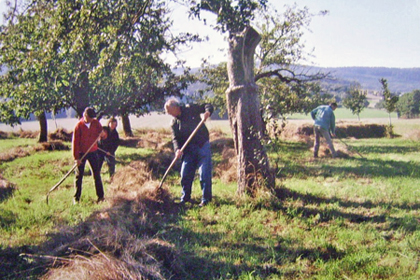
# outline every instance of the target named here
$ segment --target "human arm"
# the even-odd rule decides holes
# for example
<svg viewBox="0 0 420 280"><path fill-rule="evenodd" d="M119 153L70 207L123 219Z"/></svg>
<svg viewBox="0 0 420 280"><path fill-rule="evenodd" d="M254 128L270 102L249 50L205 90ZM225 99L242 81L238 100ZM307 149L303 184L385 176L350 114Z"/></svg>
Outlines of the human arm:
<svg viewBox="0 0 420 280"><path fill-rule="evenodd" d="M335 130L335 117L334 112L331 116L330 123L330 127L331 135L334 137L336 137Z"/></svg>
<svg viewBox="0 0 420 280"><path fill-rule="evenodd" d="M72 152L73 158L76 163L80 164L80 162L78 162L80 155L80 147L81 133L79 128L79 124L76 124L76 125L73 131L72 142Z"/></svg>
<svg viewBox="0 0 420 280"><path fill-rule="evenodd" d="M312 119L315 120L316 118L317 108L316 108L312 110L310 114L311 114Z"/></svg>

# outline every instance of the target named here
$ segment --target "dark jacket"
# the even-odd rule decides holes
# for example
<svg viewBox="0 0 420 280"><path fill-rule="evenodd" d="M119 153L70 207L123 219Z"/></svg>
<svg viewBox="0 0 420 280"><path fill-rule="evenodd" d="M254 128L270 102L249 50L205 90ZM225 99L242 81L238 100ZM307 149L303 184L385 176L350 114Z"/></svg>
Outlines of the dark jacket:
<svg viewBox="0 0 420 280"><path fill-rule="evenodd" d="M114 155L119 145L120 139L119 140L119 135L116 129L113 129L115 130L109 132L107 138L103 140L99 141L98 145L100 146L98 147Z"/></svg>
<svg viewBox="0 0 420 280"><path fill-rule="evenodd" d="M181 106L181 115L175 118L173 118L171 126L172 130L172 140L174 147L175 151L182 148L184 144L194 130L201 121L201 116L199 115L208 111L211 115L214 110L213 106L207 103L202 105L194 104L187 104ZM203 124L192 139L188 146L186 148L186 151L188 151L188 147L193 144L197 145L201 148L209 139L209 133L205 125Z"/></svg>

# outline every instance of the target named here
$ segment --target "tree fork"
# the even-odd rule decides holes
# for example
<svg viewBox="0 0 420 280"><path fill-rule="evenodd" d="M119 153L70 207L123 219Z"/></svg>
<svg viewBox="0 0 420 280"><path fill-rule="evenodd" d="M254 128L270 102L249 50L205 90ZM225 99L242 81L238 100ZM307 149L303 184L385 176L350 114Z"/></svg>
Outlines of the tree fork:
<svg viewBox="0 0 420 280"><path fill-rule="evenodd" d="M240 33L230 34L229 43L229 54L227 67L230 85L229 89L226 91L228 111L230 123L233 135L238 162L238 194L248 193L252 194L256 188L262 185L269 187L274 187L274 178L270 171L268 157L262 143L263 129L263 124L260 112L260 104L257 87L254 81L254 59L255 49L261 39L260 35L253 28L248 26Z"/></svg>

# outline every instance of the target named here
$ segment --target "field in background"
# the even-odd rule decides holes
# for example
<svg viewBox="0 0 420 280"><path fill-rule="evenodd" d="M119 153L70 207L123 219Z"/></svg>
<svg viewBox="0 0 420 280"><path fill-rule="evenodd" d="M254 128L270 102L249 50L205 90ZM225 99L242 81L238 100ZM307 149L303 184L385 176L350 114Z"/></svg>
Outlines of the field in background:
<svg viewBox="0 0 420 280"><path fill-rule="evenodd" d="M171 117L168 115L161 113L153 112L149 114L141 117L130 116L130 118L132 129L138 129L149 128L154 129L169 128ZM374 109L365 109L360 116L360 123L366 123L389 124L389 117L386 111ZM49 132L53 132L58 129L61 128L72 131L78 120L76 118L66 119L48 120L48 126ZM35 121L29 121L13 127L0 123L0 131L9 132L17 132L21 130L30 131L39 131L39 124ZM337 125L341 122L356 121L358 122L357 116L353 115L349 109L340 108L335 111ZM230 132L230 129L228 120L210 120L205 123L209 129L216 128L220 128L224 132ZM312 121L310 115L300 114L294 114L289 117L287 121L300 123L305 122L311 123ZM420 119L410 120L398 119L396 114L394 112L391 116L391 120L393 124L402 123L406 123L410 125L413 123L420 123ZM103 119L100 123L105 124L107 120ZM123 129L122 128L120 123L119 130Z"/></svg>

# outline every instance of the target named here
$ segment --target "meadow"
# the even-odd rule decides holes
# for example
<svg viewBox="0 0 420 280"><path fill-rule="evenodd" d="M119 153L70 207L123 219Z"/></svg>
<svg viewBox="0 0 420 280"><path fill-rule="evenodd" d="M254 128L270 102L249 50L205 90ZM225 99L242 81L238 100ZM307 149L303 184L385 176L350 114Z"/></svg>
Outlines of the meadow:
<svg viewBox="0 0 420 280"><path fill-rule="evenodd" d="M81 203L72 206L73 184L71 175L50 197L49 204L45 201L46 193L72 166L70 150L46 151L35 149L37 140L14 137L0 140L0 157L18 148L26 151L25 155L0 162L0 279L419 279L420 241L419 221L420 203L419 175L420 159L420 120L400 120L392 117L396 138L343 139L344 143L334 140L335 145L347 157L332 159L328 155L316 160L312 159L311 142L282 139L267 148L272 162L276 169L276 189L262 190L254 197L237 197L234 176L226 176L230 169L228 148L213 147L214 170L214 201L203 209L194 204L181 209L176 203L181 192L178 173L174 170L165 182L163 199L156 203L153 194L145 189L157 184L171 159L171 151L150 147L121 146L117 152L117 176L112 179L108 178L106 166L103 171L107 201L96 205L92 177L86 176ZM137 138L166 143L170 140L169 132L159 127L152 131L148 128L135 130ZM226 121L212 121L209 126L215 139L230 139ZM361 122L387 124L389 117L372 114ZM192 198L198 202L201 196L199 182L194 182ZM350 116L344 122L361 123ZM154 169L139 169L144 165ZM345 124L341 118L337 125ZM137 176L143 176L141 184ZM340 119L340 111L335 115Z"/></svg>

